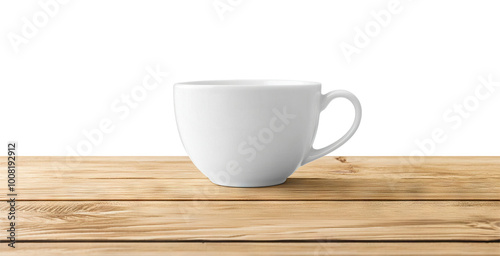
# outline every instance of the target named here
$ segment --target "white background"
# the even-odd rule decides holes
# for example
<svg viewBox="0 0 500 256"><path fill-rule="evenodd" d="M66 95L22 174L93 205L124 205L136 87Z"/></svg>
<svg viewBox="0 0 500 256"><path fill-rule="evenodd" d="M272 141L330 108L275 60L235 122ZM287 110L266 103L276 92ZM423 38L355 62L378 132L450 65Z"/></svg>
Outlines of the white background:
<svg viewBox="0 0 500 256"><path fill-rule="evenodd" d="M371 13L389 10L387 0L328 1L253 0L229 1L235 5L220 18L211 0L195 1L140 0L135 1L113 0L74 0L58 7L30 38L22 36L25 21L38 17L43 23L44 10L37 1L0 1L0 117L0 143L18 140L20 155L63 155L74 154L91 155L186 155L176 131L172 99L172 86L175 82L208 79L264 78L309 80L323 82L323 93L337 89L347 89L359 97L364 111L360 128L353 138L332 155L500 155L500 86L490 93L485 87L478 89L488 96L478 100L474 92L481 84L477 78L491 76L494 82L500 80L500 1L399 1L399 12L391 15L391 20L376 33L369 40L348 62L341 49L342 43L354 45L357 26L362 30L376 20ZM350 125L354 111L347 101L338 100L322 114L316 146L324 146L342 135ZM127 116L110 108L114 103L121 104L120 97L137 89L148 74L144 68L157 66L170 73L156 89L148 91ZM101 120L111 120L113 129L80 153L69 150L89 142L83 132L98 129ZM465 118L450 110L456 104L465 104L471 104ZM18 45L11 43L14 34L27 40ZM439 141L429 142L437 128L442 134ZM426 141L425 148L420 148L416 142ZM443 119L446 113L455 121Z"/></svg>

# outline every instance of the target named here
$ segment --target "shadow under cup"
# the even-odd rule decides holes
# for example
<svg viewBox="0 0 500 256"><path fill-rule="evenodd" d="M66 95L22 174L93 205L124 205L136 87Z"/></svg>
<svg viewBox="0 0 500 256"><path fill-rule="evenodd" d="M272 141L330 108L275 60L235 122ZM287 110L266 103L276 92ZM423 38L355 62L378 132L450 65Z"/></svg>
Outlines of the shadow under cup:
<svg viewBox="0 0 500 256"><path fill-rule="evenodd" d="M196 167L215 184L236 187L257 187L281 184L300 166L310 161L312 148L321 110L325 107L321 93L321 84L314 82L270 80L224 80L222 81L207 81L179 83L174 86L174 103L178 130L185 149Z"/></svg>

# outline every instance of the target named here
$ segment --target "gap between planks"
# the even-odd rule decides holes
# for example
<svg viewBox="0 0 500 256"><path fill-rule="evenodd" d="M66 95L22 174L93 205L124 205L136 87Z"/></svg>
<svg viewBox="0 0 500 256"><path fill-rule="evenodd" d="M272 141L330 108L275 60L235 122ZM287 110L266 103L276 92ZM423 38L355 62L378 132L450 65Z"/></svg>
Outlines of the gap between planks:
<svg viewBox="0 0 500 256"><path fill-rule="evenodd" d="M126 243L47 243L43 244L33 243L20 243L18 248L14 249L0 246L0 251L3 256L36 255L44 256L63 255L70 254L74 256L85 255L161 255L200 255L200 254L213 256L228 255L278 255L282 256L305 255L321 256L326 255L430 255L452 256L461 255L473 255L496 256L500 254L500 248L498 244L490 243L373 243L325 243L321 242L311 243L257 243L253 242L249 243L145 243L130 242Z"/></svg>

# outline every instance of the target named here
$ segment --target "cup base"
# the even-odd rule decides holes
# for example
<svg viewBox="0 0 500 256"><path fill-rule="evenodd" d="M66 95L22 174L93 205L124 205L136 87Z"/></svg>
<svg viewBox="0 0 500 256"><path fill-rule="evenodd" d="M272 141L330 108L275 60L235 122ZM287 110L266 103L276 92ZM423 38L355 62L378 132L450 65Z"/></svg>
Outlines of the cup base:
<svg viewBox="0 0 500 256"><path fill-rule="evenodd" d="M240 182L242 183L235 182L227 183L229 184L217 182L211 179L209 179L211 182L217 185L228 187L250 188L259 187L265 187L274 186L282 184L286 181L286 178L282 180L275 180L259 182Z"/></svg>

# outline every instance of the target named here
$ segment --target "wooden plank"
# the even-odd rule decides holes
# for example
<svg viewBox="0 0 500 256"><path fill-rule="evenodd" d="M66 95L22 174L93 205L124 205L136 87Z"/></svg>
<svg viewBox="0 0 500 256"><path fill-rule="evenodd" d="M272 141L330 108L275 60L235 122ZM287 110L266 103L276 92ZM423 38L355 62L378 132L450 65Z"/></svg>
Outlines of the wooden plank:
<svg viewBox="0 0 500 256"><path fill-rule="evenodd" d="M500 241L500 202L494 201L339 201L97 201L90 202L76 201L52 201L48 202L30 201L17 203L19 233L16 238L22 241L38 240L67 241L196 241L200 240L213 241L256 241L311 240L340 241L353 240L366 241L370 240L385 241ZM0 218L0 226L7 227L7 218ZM0 204L0 212L7 212L7 204Z"/></svg>
<svg viewBox="0 0 500 256"><path fill-rule="evenodd" d="M32 255L43 256L66 255L78 256L107 255L111 256L136 255L148 256L157 255L205 255L209 256L258 255L284 256L303 255L319 256L332 255L358 255L363 256L388 255L435 255L446 256L469 255L496 256L500 255L500 243L494 243L323 243L319 242L303 243L179 243L134 243L129 242L125 243L20 243L16 249L12 249L5 246L0 247L0 253L4 256L13 256Z"/></svg>
<svg viewBox="0 0 500 256"><path fill-rule="evenodd" d="M409 157L324 157L301 168L289 178L285 184L279 186L264 188L229 188L214 185L197 170L187 157L22 157L18 158L18 200L500 200L500 157L425 157L420 164L411 164ZM0 190L0 200L6 200L6 187L2 186ZM6 158L0 158L0 169L6 169ZM0 184L6 184L6 175L0 175Z"/></svg>

